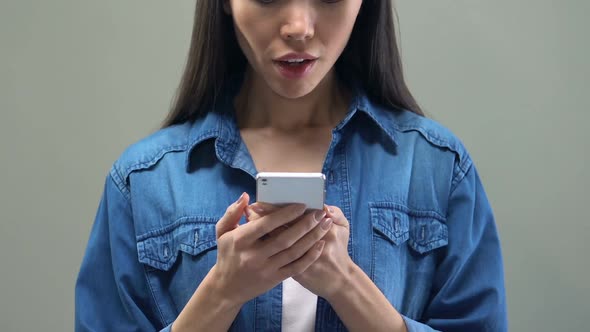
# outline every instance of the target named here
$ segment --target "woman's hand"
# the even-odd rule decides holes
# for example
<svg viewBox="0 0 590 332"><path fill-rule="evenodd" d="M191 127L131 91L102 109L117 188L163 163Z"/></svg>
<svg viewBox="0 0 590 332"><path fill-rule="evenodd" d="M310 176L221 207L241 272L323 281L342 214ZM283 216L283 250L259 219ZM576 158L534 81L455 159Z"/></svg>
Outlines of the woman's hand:
<svg viewBox="0 0 590 332"><path fill-rule="evenodd" d="M322 220L325 214L321 210L317 215L313 213L304 214L305 206L297 204L277 209L243 225L237 225L244 212L249 200L248 194L244 193L237 202L231 205L216 226L216 233L218 244L218 257L217 262L212 271L218 286L218 290L223 297L229 299L233 303L240 305L267 291L289 277L300 274L319 258L324 248L324 244L321 240L329 230L319 227L319 223L315 218ZM293 225L278 233L287 223ZM272 232L274 236L267 236Z"/></svg>
<svg viewBox="0 0 590 332"><path fill-rule="evenodd" d="M312 263L307 269L293 276L293 278L306 288L315 294L330 300L331 296L340 289L345 282L345 278L350 274L347 272L355 266L352 260L348 254L349 226L349 222L339 208L332 206L326 206L324 210L326 214L323 223L334 225L327 232L322 239L325 243L324 248L319 258ZM249 222L255 222L269 213L274 213L276 208L265 204L255 203L247 208L247 213ZM281 236L285 237L285 233L293 227L297 227L297 223L293 223L289 228L277 228L274 232L270 233L270 238Z"/></svg>

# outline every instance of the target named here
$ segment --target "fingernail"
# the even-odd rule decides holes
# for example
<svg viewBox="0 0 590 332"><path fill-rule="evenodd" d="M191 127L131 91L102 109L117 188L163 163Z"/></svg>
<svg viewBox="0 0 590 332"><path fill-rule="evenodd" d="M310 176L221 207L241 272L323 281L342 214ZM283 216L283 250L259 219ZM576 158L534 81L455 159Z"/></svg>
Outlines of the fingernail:
<svg viewBox="0 0 590 332"><path fill-rule="evenodd" d="M258 214L262 214L264 211L264 209L258 206L255 206L251 207L252 210Z"/></svg>
<svg viewBox="0 0 590 332"><path fill-rule="evenodd" d="M293 204L293 210L298 211L301 213L305 212L306 207L305 204Z"/></svg>
<svg viewBox="0 0 590 332"><path fill-rule="evenodd" d="M246 193L242 193L242 194L236 202L236 204L240 204L245 194Z"/></svg>
<svg viewBox="0 0 590 332"><path fill-rule="evenodd" d="M316 212L315 211L314 218L317 221L315 222L319 222L326 216L326 212L321 210Z"/></svg>
<svg viewBox="0 0 590 332"><path fill-rule="evenodd" d="M330 218L326 219L321 223L321 228L325 230L327 230L331 227L332 221L332 219Z"/></svg>
<svg viewBox="0 0 590 332"><path fill-rule="evenodd" d="M332 207L328 206L327 205L327 209L329 213L333 214L334 213L334 209Z"/></svg>

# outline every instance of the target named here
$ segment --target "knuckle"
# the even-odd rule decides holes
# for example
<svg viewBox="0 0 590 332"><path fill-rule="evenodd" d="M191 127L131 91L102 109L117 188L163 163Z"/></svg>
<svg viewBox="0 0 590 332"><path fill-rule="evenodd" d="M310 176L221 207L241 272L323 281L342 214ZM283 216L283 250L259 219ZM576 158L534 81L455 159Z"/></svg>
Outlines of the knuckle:
<svg viewBox="0 0 590 332"><path fill-rule="evenodd" d="M288 237L284 242L286 247L289 248L294 248L298 240L292 237Z"/></svg>
<svg viewBox="0 0 590 332"><path fill-rule="evenodd" d="M269 249L269 251L273 252L278 253L285 249L284 245L282 244L278 241L274 241L274 242L270 244Z"/></svg>
<svg viewBox="0 0 590 332"><path fill-rule="evenodd" d="M289 236L292 234L290 232L286 231L280 233L276 238L275 236L275 242L277 246L277 248L284 250L285 249L290 248L296 243L297 239L296 240L293 236Z"/></svg>
<svg viewBox="0 0 590 332"><path fill-rule="evenodd" d="M245 236L241 234L236 234L238 235L234 236L233 240L235 247L240 248L241 248L246 244L246 240Z"/></svg>
<svg viewBox="0 0 590 332"><path fill-rule="evenodd" d="M287 259L291 262L293 262L300 258L300 256L298 252L295 250L291 249L286 253Z"/></svg>
<svg viewBox="0 0 590 332"><path fill-rule="evenodd" d="M258 225L257 225L261 233L266 234L267 234L271 233L274 229L271 224L272 223L265 220L261 219L260 218Z"/></svg>
<svg viewBox="0 0 590 332"><path fill-rule="evenodd" d="M248 256L246 256L241 262L242 268L249 271L255 271L256 269L256 262L252 257Z"/></svg>

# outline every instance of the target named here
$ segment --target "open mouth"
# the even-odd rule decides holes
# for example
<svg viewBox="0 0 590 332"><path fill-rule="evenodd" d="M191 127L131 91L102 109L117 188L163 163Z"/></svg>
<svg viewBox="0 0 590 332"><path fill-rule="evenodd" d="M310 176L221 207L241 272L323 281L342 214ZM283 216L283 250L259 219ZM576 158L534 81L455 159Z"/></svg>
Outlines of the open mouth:
<svg viewBox="0 0 590 332"><path fill-rule="evenodd" d="M286 61L276 61L278 62L282 65L289 66L299 66L304 65L313 61L316 61L314 60L290 60Z"/></svg>
<svg viewBox="0 0 590 332"><path fill-rule="evenodd" d="M293 79L296 78L300 78L304 76L310 72L317 60L318 59L293 59L295 60L274 61L280 73L287 78Z"/></svg>

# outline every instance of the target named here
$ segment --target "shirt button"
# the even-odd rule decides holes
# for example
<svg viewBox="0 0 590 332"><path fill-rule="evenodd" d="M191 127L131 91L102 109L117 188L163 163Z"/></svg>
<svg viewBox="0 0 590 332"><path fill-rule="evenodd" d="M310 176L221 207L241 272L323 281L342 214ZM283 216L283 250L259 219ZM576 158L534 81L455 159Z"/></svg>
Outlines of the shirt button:
<svg viewBox="0 0 590 332"><path fill-rule="evenodd" d="M164 256L164 258L168 258L169 252L168 246L166 245L165 244L163 252Z"/></svg>

